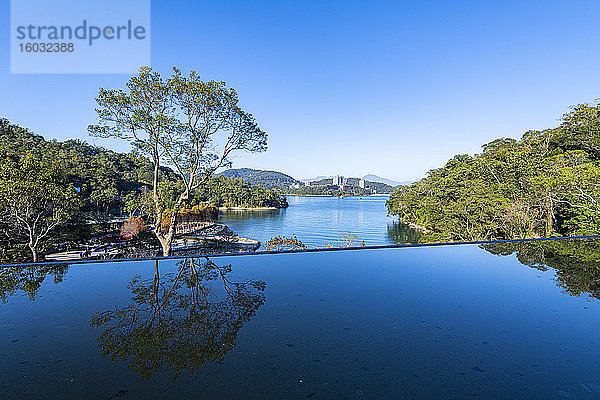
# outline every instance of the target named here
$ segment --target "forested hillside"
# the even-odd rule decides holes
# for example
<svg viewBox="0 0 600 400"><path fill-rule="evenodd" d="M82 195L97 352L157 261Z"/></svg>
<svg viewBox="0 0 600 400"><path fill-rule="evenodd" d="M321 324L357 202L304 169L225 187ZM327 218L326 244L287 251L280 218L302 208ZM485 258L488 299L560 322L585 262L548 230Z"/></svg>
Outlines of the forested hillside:
<svg viewBox="0 0 600 400"><path fill-rule="evenodd" d="M278 187L279 188L287 188L294 184L301 184L303 183L286 174L277 171L261 170L246 168L242 168L238 169L230 169L218 174L230 178L241 178L248 183L254 186L260 185L266 188Z"/></svg>
<svg viewBox="0 0 600 400"><path fill-rule="evenodd" d="M408 186L401 187L394 191L387 204L390 213L399 217L401 221L418 226L423 232L420 241L462 241L600 234L600 106L581 104L566 114L558 127L525 133L520 140L502 138L484 145L481 153L474 155L457 155L440 168L430 171L427 177Z"/></svg>
<svg viewBox="0 0 600 400"><path fill-rule="evenodd" d="M0 118L0 261L7 262L21 261L42 258L45 251L76 247L95 236L109 234L111 229L110 221L132 215L144 217L152 210L149 200L153 169L150 160L133 152L124 154L93 146L77 140L60 141L48 141L36 134ZM254 187L240 179L231 179L224 177L214 177L193 192L184 207L200 205L255 207L260 206L287 207L287 201L277 191L260 187ZM161 167L160 172L164 178L158 188L168 201L173 201L177 187L181 183L174 171L167 167Z"/></svg>
<svg viewBox="0 0 600 400"><path fill-rule="evenodd" d="M257 207L269 207L284 208L288 207L287 199L276 190L272 189L267 189L260 185L252 185L241 178L228 178L224 176L215 176L195 192L194 198L190 201L197 203L208 203L220 207L246 207L250 208Z"/></svg>
<svg viewBox="0 0 600 400"><path fill-rule="evenodd" d="M394 187L384 183L365 180L365 189L371 189L374 193L383 194L387 194L391 193L394 189ZM312 181L311 184L316 187L328 185L332 185L332 179L325 178L317 181ZM359 182L360 178L347 178L346 183L347 185L356 187L357 189L359 186ZM360 191L360 195L368 194L367 191Z"/></svg>

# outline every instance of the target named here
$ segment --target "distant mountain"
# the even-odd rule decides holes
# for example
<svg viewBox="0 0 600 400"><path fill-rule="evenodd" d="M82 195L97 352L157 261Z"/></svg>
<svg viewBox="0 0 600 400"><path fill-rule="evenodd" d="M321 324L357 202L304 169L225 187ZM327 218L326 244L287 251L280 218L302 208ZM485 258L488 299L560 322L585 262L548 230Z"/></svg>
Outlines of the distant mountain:
<svg viewBox="0 0 600 400"><path fill-rule="evenodd" d="M331 184L331 180L334 176L317 176L313 178L298 180L286 174L277 171L253 169L249 168L241 168L237 169L231 169L224 171L219 174L229 178L242 178L253 186L260 185L267 188L276 187L287 189L292 185L298 184L303 185L303 182L311 182L315 185L324 185ZM385 178L373 174L369 174L362 177L365 181L365 186L375 190L379 193L389 193L394 187L411 183L410 181L400 182ZM347 178L350 185L358 186L358 178Z"/></svg>
<svg viewBox="0 0 600 400"><path fill-rule="evenodd" d="M286 174L280 172L267 170L261 170L246 168L242 168L238 169L231 169L224 171L219 174L229 178L241 178L254 186L259 185L268 188L274 187L287 188L291 185L296 184L301 184L303 183Z"/></svg>
<svg viewBox="0 0 600 400"><path fill-rule="evenodd" d="M366 181L381 183L394 187L401 185L407 185L413 182L411 181L400 181L402 182L392 180L387 178L383 178L373 174L369 174L361 177ZM309 182L322 183L324 180L333 178L333 176L315 176L317 177L306 179L301 179L302 182Z"/></svg>
<svg viewBox="0 0 600 400"><path fill-rule="evenodd" d="M413 182L409 181L404 181L400 182L385 178L383 178L373 174L369 174L362 177L365 181L384 183L391 186L396 187L402 185L407 185Z"/></svg>
<svg viewBox="0 0 600 400"><path fill-rule="evenodd" d="M303 179L302 179L299 181L306 182L311 182L320 181L324 179L331 179L334 177L332 176L317 176L313 178Z"/></svg>

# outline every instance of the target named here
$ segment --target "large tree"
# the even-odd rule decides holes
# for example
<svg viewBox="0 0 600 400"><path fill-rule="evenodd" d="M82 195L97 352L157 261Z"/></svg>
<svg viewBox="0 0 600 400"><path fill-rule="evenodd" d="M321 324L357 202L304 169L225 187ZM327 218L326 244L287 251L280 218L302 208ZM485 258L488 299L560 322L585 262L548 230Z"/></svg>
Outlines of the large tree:
<svg viewBox="0 0 600 400"><path fill-rule="evenodd" d="M68 184L60 168L55 164L49 165L39 160L30 153L22 157L4 155L0 160L0 216L5 234L15 243L26 245L30 249L33 262L40 261L39 250L41 245L48 240L57 227L70 219L72 215L76 212L79 201L75 190L72 185Z"/></svg>
<svg viewBox="0 0 600 400"><path fill-rule="evenodd" d="M129 141L136 150L149 157L155 167L151 184L153 209L152 221L154 233L161 243L164 257L169 255L177 224L178 213L194 190L204 184L218 168L229 166L232 153L241 150L256 152L267 150L267 135L258 126L253 116L240 107L236 91L226 86L225 82L202 81L196 72L192 71L189 76L184 76L179 69L174 68L172 76L166 80L149 67L142 67L138 76L132 77L126 84L126 89L108 90L101 88L97 99L99 124L87 127L92 136L123 139ZM178 175L179 183L177 187L164 188L162 166L172 167Z"/></svg>

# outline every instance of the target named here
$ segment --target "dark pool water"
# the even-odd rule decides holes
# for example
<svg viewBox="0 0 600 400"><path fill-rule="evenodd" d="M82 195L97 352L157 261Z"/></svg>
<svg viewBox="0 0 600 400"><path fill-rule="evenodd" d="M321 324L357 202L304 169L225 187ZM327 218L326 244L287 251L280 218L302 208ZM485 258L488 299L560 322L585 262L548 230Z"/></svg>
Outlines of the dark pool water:
<svg viewBox="0 0 600 400"><path fill-rule="evenodd" d="M600 246L594 241L560 241L479 246L469 245L221 257L155 261L119 262L1 270L0 339L0 391L3 399L249 399L600 399L600 307L598 297Z"/></svg>

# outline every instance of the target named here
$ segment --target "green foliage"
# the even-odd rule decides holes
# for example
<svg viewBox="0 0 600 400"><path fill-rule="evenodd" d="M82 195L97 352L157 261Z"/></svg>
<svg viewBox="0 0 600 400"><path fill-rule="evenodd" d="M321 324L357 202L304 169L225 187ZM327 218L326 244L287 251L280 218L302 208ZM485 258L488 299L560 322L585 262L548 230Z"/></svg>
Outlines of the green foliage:
<svg viewBox="0 0 600 400"><path fill-rule="evenodd" d="M370 194L370 192L366 190L359 187L346 187L343 190L336 186L329 184L330 185L308 186L302 186L298 188L287 188L286 193L291 195L308 196L366 196Z"/></svg>
<svg viewBox="0 0 600 400"><path fill-rule="evenodd" d="M383 194L390 194L394 189L394 187L385 183L380 182L376 182L365 180L365 189L371 189L372 193ZM359 178L355 178L349 177L347 180L347 184L355 187L359 188Z"/></svg>
<svg viewBox="0 0 600 400"><path fill-rule="evenodd" d="M177 221L174 217L169 223L169 228L165 233L161 228L165 211L178 212L195 190L201 187L217 169L231 165L230 157L237 151L261 152L267 149L267 134L260 129L253 116L240 107L237 92L223 82L211 81L203 82L195 71L184 77L179 69L173 67L173 74L166 80L150 67L141 67L138 74L127 81L125 90L100 88L97 100L98 125L89 125L88 132L93 136L126 140L136 149L151 160L153 168L151 188L154 211L149 217L154 228L153 232L162 245L164 255L169 255ZM178 176L174 184L164 182L159 168L165 165L172 167Z"/></svg>
<svg viewBox="0 0 600 400"><path fill-rule="evenodd" d="M366 196L374 193L381 194L390 194L395 188L384 183L377 182L365 181L365 188L359 187L359 178L347 178L347 182L343 189L333 184L331 179L324 178L318 181L313 181L310 186L302 186L298 188L291 187L286 189L286 193L295 195L308 196Z"/></svg>
<svg viewBox="0 0 600 400"><path fill-rule="evenodd" d="M303 243L295 236L291 237L278 236L268 240L264 247L264 251L278 251L301 250L306 250L307 246Z"/></svg>
<svg viewBox="0 0 600 400"><path fill-rule="evenodd" d="M55 228L69 220L76 211L79 204L79 199L72 185L68 183L56 162L48 165L36 158L30 151L24 157L10 156L6 155L0 159L0 216L3 221L4 234L9 248L14 243L29 246L34 263L39 260L38 252L40 247L47 243L49 237Z"/></svg>
<svg viewBox="0 0 600 400"><path fill-rule="evenodd" d="M57 184L76 201L75 207L68 207L68 218L59 218L59 223L50 230L40 243L38 250L40 260L46 250L76 248L90 240L93 236L114 233L107 222L117 217L130 216L143 217L146 222L151 221L156 209L152 189L154 174L154 167L151 161L136 151L124 154L89 145L81 141L71 140L63 142L49 141L4 119L0 119L0 165L4 173L2 178L6 183L0 189L5 196L15 196L28 188L47 188L49 176L54 180L49 190L30 190L29 194L38 195L56 193ZM211 203L217 206L252 207L287 207L287 200L275 190L253 187L241 180L230 180L224 177L209 179L205 186L194 189L187 200L178 207L189 207ZM19 226L9 216L9 201L5 200L0 205L0 262L20 262L31 261L33 256L23 232L14 230ZM179 195L185 188L185 184L169 166L159 166L157 190L162 210L170 210L176 207ZM28 159L36 167L28 173L21 171L20 161ZM17 196L20 201L28 197Z"/></svg>
<svg viewBox="0 0 600 400"><path fill-rule="evenodd" d="M79 195L84 205L91 209L99 207L99 212L103 212L102 207L99 203L116 199L128 193L141 191L152 185L153 168L150 161L136 152L124 154L89 145L79 140L70 140L63 142L43 140L44 138L16 125L12 125L5 119L0 119L0 150L6 154L19 157L31 153L45 165L57 165L67 181L79 190ZM164 181L176 181L177 176L170 168L161 167L160 172Z"/></svg>
<svg viewBox="0 0 600 400"><path fill-rule="evenodd" d="M252 186L244 180L240 178L230 178L220 175L212 178L194 192L191 204L209 203L219 207L271 207L284 208L288 206L286 198L274 189L267 189L262 186Z"/></svg>
<svg viewBox="0 0 600 400"><path fill-rule="evenodd" d="M219 174L219 175L230 178L242 178L244 181L253 186L262 186L266 188L275 188L286 189L290 186L296 184L301 184L303 183L287 175L276 171L249 169L251 168L242 168L238 169L229 169Z"/></svg>
<svg viewBox="0 0 600 400"><path fill-rule="evenodd" d="M86 242L95 234L103 232L108 229L107 224L87 224L89 220L101 223L107 221L120 213L120 199L127 196L131 197L146 192L152 181L153 169L151 162L137 153L122 154L89 145L76 139L63 142L43 140L44 138L16 125L11 124L5 119L0 119L0 158L6 172L3 179L7 179L9 171L13 179L21 182L4 186L5 191L11 188L13 195L25 185L38 188L47 186L47 178L44 174L16 175L20 167L10 166L6 163L18 163L28 158L34 160L39 171L50 171L56 184L50 187L64 186L76 191L77 209L68 211L73 217L66 220L62 217L59 224L51 229L41 242L38 251L42 253L52 247L77 247L78 243ZM30 261L33 253L22 242L22 235L15 231L18 225L6 217L10 210L6 201L0 204L0 214L4 216L0 221L0 258L5 262ZM161 167L160 172L164 182L175 182L176 174L168 168ZM46 191L41 189L40 195Z"/></svg>
<svg viewBox="0 0 600 400"><path fill-rule="evenodd" d="M430 171L427 177L409 186L400 187L393 192L387 204L389 212L422 231L420 242L485 240L596 234L600 233L600 136L600 106L579 105L567 114L560 126L548 130L527 132L520 141L505 138L496 140L483 146L483 152L475 155L459 155L448 161L444 167Z"/></svg>

